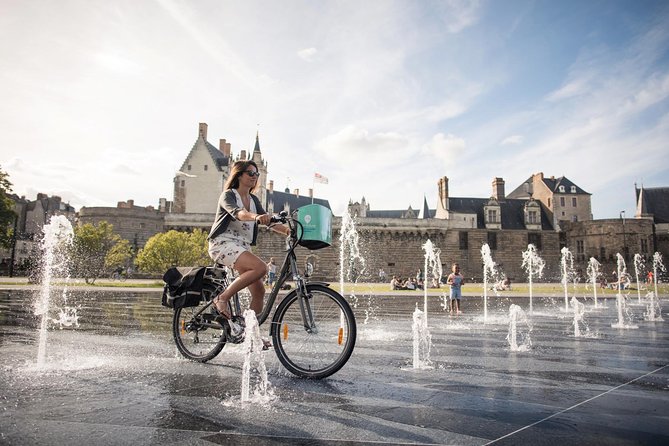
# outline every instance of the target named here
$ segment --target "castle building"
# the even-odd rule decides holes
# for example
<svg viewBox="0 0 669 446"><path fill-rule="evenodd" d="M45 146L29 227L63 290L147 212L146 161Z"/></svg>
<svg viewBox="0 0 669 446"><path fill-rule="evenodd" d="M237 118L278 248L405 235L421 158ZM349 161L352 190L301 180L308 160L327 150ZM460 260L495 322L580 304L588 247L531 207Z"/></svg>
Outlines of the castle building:
<svg viewBox="0 0 669 446"><path fill-rule="evenodd" d="M133 200L128 200L124 202L118 202L116 208L104 207L82 207L79 212L78 221L82 225L88 223L96 225L103 221L105 221L112 225L114 232L130 242L132 248L136 252L145 245L149 238L158 233L164 231L164 214L152 206L148 206L144 207L135 205Z"/></svg>
<svg viewBox="0 0 669 446"><path fill-rule="evenodd" d="M364 198L360 203L349 203L349 214L359 217L357 230L363 234L360 238L370 245L366 251L375 253L370 258L368 264L371 270L376 271L381 268L390 273L405 277L413 276L423 261L422 244L429 238L441 251L442 266L447 272L452 262L458 262L469 277L481 278L481 247L487 243L497 263L507 276L517 280L522 280L523 273L519 259L529 243L535 245L548 264L558 264L560 254L560 234L556 231L548 212L539 201L530 196L522 198L510 198L505 195L505 181L501 178L494 178L492 182L492 193L489 198L453 197L449 196L449 179L445 175L437 182L438 198L436 209L430 209L425 198L421 217L410 206L407 211L371 211Z"/></svg>
<svg viewBox="0 0 669 446"><path fill-rule="evenodd" d="M663 253L665 260L669 254L669 187L659 187L651 188L637 187L635 184L636 203L637 202L635 218L649 220L653 222L653 245L652 250Z"/></svg>
<svg viewBox="0 0 669 446"><path fill-rule="evenodd" d="M565 177L556 178L552 176L548 178L544 177L543 171L533 175L508 195L509 198L526 199L533 198L541 202L555 228L559 229L560 222L567 221L575 222L580 221L588 221L593 219L591 207L591 195Z"/></svg>
<svg viewBox="0 0 669 446"><path fill-rule="evenodd" d="M657 249L666 257L669 246L669 188L637 188L637 213L633 219L592 220L591 195L567 178L546 177L540 172L531 176L509 194L505 194L505 180L500 177L493 178L490 197L450 197L449 180L445 175L437 181L438 197L436 207L431 209L425 198L421 209L372 210L364 196L360 202L349 201L348 212L358 220L357 227L366 257L368 280L380 269L405 277L413 276L424 261L423 245L428 238L441 250L442 266L447 270L452 262L459 262L466 275L475 280L481 277L481 246L488 243L493 258L505 274L515 280L524 281L520 258L529 243L535 245L546 262L545 280L552 280L559 276L558 270L561 247L569 247L582 268L591 256L610 267L619 251L628 259L630 253L640 253L647 258ZM213 220L218 199L235 161L251 159L258 164L260 175L256 192L267 212L290 211L314 202L330 208L329 201L315 197L311 188L305 196L298 190L277 190L268 176L268 166L262 155L258 133L252 150L242 150L234 157L230 143L221 138L217 148L208 141L208 125L199 122L197 138L175 175L173 201L160 198L158 208L135 206L132 200L121 202L114 208L81 208L78 223L109 221L120 235L140 249L153 234L173 229L187 231L197 228L208 232ZM320 279L331 280L339 275L338 243L341 218L335 217L333 221L333 247L315 251L298 248L298 256L315 267ZM261 231L254 251L263 258L281 258L285 250L283 238L272 232ZM38 203L23 203L24 221L35 220L48 209L56 208L38 196Z"/></svg>

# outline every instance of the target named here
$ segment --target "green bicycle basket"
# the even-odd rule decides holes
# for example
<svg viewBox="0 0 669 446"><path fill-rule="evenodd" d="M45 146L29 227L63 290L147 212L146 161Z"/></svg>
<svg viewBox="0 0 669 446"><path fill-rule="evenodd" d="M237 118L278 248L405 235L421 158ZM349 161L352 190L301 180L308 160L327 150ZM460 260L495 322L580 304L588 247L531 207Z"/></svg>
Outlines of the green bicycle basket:
<svg viewBox="0 0 669 446"><path fill-rule="evenodd" d="M332 242L332 213L330 209L318 204L312 204L301 207L297 209L297 220L302 225L303 231L300 245L312 250L321 249L330 246Z"/></svg>

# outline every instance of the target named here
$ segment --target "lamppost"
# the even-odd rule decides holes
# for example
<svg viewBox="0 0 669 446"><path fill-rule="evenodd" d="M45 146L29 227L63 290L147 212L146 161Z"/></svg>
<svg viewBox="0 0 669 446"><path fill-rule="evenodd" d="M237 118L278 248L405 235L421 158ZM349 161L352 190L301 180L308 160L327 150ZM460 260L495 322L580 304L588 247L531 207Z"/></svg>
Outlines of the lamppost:
<svg viewBox="0 0 669 446"><path fill-rule="evenodd" d="M620 218L622 223L623 239L623 256L626 262L627 260L628 262L628 252L626 241L625 220L625 212L623 209L620 213Z"/></svg>

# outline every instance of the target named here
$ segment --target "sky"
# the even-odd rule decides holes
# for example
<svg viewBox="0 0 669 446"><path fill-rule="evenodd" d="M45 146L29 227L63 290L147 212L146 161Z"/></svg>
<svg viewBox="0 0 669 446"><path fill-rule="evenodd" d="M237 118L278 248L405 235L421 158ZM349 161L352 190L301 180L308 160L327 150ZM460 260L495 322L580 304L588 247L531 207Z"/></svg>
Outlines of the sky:
<svg viewBox="0 0 669 446"><path fill-rule="evenodd" d="M492 178L503 177L508 194L535 173L568 178L591 195L594 219L635 215L635 185L669 187L669 2L646 0L345 1L107 0L0 0L0 168L9 174L14 193L34 200L38 192L59 196L74 206L116 206L116 202L133 199L136 205L157 207L159 198L173 199L173 179L197 139L198 122L208 123L208 140L216 146L222 137L232 144L233 154L253 149L256 133L276 189L311 189L315 171L328 178L328 184L315 184L315 195L328 200L336 216L343 214L349 201L367 200L371 210L422 209L424 197L431 209L436 207L438 178L448 176L450 196L487 198L492 194Z"/></svg>

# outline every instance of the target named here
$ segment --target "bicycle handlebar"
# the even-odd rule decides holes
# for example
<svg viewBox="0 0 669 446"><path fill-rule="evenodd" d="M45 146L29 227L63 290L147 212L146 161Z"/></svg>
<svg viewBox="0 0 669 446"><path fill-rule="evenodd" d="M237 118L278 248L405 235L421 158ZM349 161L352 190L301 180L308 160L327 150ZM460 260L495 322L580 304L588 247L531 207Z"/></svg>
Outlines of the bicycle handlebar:
<svg viewBox="0 0 669 446"><path fill-rule="evenodd" d="M272 215L270 219L270 224L273 223L286 223L288 215L287 211L282 211L278 214Z"/></svg>

